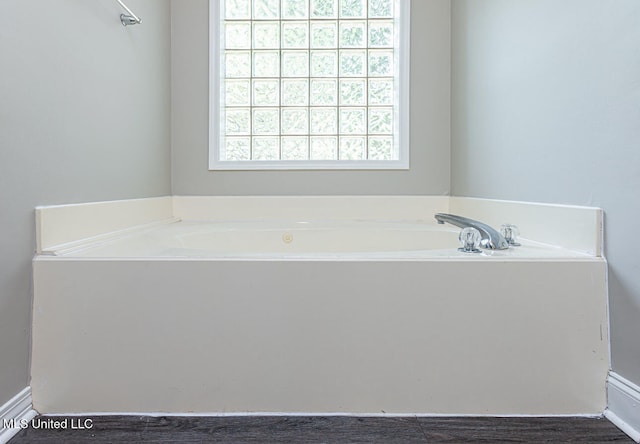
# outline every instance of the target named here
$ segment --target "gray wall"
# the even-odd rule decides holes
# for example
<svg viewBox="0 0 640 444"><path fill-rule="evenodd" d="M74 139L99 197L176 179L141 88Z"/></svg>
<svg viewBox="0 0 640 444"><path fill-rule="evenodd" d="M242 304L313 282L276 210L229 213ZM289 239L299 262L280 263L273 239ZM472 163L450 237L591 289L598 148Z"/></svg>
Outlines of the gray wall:
<svg viewBox="0 0 640 444"><path fill-rule="evenodd" d="M170 13L168 0L131 0L129 6L144 19L144 25L125 28L119 22L120 7L115 1L35 0L2 0L0 18L0 400L0 406L29 384L31 280L31 260L35 247L34 206L41 205L154 196L170 194Z"/></svg>
<svg viewBox="0 0 640 444"><path fill-rule="evenodd" d="M634 0L453 0L452 72L452 190L454 195L599 206L605 210L605 252L609 262L611 331L613 370L640 385L640 259L637 240L630 236L640 220L640 48L640 2Z"/></svg>
<svg viewBox="0 0 640 444"><path fill-rule="evenodd" d="M208 172L208 0L172 0L172 170L173 192L177 195L266 195L369 194L426 194L439 195L448 194L450 182L450 123L450 0L412 0L411 47L411 169L407 171L258 171Z"/></svg>

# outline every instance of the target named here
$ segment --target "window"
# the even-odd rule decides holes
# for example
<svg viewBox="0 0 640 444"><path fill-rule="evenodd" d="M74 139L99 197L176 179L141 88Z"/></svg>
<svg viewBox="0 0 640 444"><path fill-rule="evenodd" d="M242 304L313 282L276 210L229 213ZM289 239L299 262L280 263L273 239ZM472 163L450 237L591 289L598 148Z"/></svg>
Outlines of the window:
<svg viewBox="0 0 640 444"><path fill-rule="evenodd" d="M210 0L211 28L210 169L408 169L408 98L409 0Z"/></svg>

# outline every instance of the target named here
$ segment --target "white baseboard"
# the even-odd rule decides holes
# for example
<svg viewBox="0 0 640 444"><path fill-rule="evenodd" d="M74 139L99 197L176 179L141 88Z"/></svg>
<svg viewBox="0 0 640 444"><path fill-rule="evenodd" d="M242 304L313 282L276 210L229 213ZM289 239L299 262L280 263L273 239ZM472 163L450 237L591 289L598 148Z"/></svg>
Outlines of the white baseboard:
<svg viewBox="0 0 640 444"><path fill-rule="evenodd" d="M640 387L617 374L611 371L607 380L608 402L608 407L604 413L605 417L613 423L628 435L636 442L640 443Z"/></svg>
<svg viewBox="0 0 640 444"><path fill-rule="evenodd" d="M32 407L31 387L27 387L6 403L0 407L0 444L5 444L31 421L38 414Z"/></svg>
<svg viewBox="0 0 640 444"><path fill-rule="evenodd" d="M339 417L362 418L476 418L480 417L487 418L580 418L602 419L602 413L551 414L478 414L420 413L360 413L338 412L195 412L182 413L178 412L144 412L140 411L118 412L90 412L72 413L62 412L41 414L42 417L95 417L122 416L145 417L200 417L233 418L258 417Z"/></svg>

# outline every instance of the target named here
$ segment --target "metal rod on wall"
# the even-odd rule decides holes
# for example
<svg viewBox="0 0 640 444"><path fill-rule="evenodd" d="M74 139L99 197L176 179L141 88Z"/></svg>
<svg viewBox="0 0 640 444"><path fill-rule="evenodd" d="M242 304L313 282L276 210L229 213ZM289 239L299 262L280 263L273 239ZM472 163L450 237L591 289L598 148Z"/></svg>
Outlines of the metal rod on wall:
<svg viewBox="0 0 640 444"><path fill-rule="evenodd" d="M134 14L121 0L116 0L121 6L128 14L121 14L120 16L121 22L123 26L139 24L141 23L141 19Z"/></svg>

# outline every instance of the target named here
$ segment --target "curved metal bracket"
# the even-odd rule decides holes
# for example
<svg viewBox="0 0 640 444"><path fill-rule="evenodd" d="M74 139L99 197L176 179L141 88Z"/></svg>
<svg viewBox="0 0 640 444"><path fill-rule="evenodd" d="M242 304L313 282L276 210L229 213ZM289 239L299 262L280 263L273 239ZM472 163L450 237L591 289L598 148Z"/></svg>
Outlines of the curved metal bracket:
<svg viewBox="0 0 640 444"><path fill-rule="evenodd" d="M121 23L125 26L139 24L142 22L140 18L135 15L121 0L116 0L127 13L128 14L121 14L120 17Z"/></svg>

